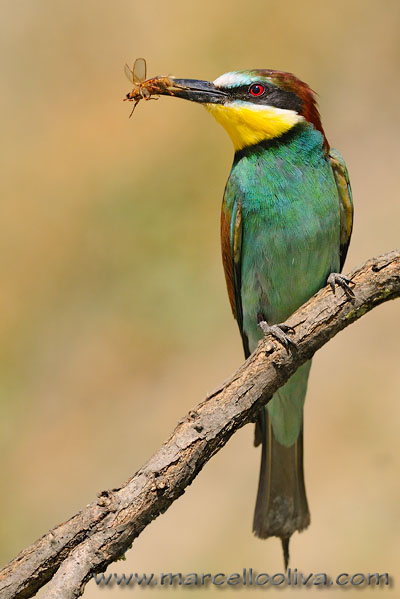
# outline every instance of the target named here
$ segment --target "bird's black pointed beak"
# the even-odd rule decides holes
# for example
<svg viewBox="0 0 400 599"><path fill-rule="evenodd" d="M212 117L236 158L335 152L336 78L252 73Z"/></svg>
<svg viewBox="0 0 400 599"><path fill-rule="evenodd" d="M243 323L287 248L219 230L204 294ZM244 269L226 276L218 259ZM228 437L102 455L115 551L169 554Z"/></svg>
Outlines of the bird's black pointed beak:
<svg viewBox="0 0 400 599"><path fill-rule="evenodd" d="M191 101L205 104L208 103L223 104L227 98L227 93L219 89L211 82L201 80L189 79L178 79L173 77L169 77L171 84L167 87L164 93L170 95Z"/></svg>

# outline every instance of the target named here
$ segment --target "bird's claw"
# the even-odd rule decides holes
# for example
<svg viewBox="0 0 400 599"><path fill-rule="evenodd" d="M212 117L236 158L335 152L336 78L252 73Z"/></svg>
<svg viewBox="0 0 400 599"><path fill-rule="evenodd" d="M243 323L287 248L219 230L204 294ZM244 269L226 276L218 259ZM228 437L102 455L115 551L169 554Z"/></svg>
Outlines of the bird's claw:
<svg viewBox="0 0 400 599"><path fill-rule="evenodd" d="M352 280L345 276L337 273L331 273L328 278L327 282L330 286L334 295L336 290L336 285L342 288L346 295L348 299L354 299L355 295L351 286L352 284L353 288L356 284Z"/></svg>
<svg viewBox="0 0 400 599"><path fill-rule="evenodd" d="M294 333L295 329L289 325L283 324L268 325L266 321L263 320L258 323L258 325L265 335L271 335L284 346L288 353L290 348L293 350L297 350L298 348L297 344L291 339L287 333Z"/></svg>

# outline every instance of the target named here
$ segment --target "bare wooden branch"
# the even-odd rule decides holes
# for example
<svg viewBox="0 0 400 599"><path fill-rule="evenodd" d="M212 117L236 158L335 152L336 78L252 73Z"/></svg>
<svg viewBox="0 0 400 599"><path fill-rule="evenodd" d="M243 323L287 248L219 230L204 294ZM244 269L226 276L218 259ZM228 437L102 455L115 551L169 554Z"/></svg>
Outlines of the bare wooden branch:
<svg viewBox="0 0 400 599"><path fill-rule="evenodd" d="M101 492L96 500L66 522L61 524L23 551L0 572L0 599L20 599L30 597L47 583L45 598L50 599L71 599L81 596L85 585L94 573L103 571L113 561L129 549L133 541L152 520L165 511L184 491L210 458L224 446L234 432L254 419L258 410L289 377L324 344L341 330L381 303L400 296L400 251L394 251L370 260L348 275L355 283L355 300L349 301L340 289L334 296L328 287L321 290L286 321L296 330L293 339L298 345L297 351L289 353L268 336L262 340L257 349L232 377L181 420L168 440L138 472L119 488Z"/></svg>

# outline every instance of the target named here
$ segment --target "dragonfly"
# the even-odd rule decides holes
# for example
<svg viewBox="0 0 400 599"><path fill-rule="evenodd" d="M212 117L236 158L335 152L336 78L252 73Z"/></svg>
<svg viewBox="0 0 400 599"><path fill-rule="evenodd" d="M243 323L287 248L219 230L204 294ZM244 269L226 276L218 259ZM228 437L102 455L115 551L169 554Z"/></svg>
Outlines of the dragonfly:
<svg viewBox="0 0 400 599"><path fill-rule="evenodd" d="M128 93L124 99L135 103L129 117L131 117L137 105L142 99L146 100L155 99L152 96L165 92L172 84L170 77L159 76L146 80L147 70L146 60L143 58L138 58L135 60L132 70L126 63L124 70L127 77L133 85L132 91Z"/></svg>

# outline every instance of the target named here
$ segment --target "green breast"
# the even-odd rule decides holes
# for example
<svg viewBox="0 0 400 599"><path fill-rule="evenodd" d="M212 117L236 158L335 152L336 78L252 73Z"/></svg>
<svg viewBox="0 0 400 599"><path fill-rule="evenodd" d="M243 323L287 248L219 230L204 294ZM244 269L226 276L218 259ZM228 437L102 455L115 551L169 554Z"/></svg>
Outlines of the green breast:
<svg viewBox="0 0 400 599"><path fill-rule="evenodd" d="M308 125L299 125L279 142L256 146L237 155L226 189L224 201L229 212L235 213L236 203L241 202L242 214L241 287L236 293L240 293L243 312L243 328L249 340L250 350L254 350L261 333L257 325L257 314L261 312L270 324L283 321L321 287L325 285L328 274L339 269L340 218L338 194L331 167L323 152L321 134Z"/></svg>

